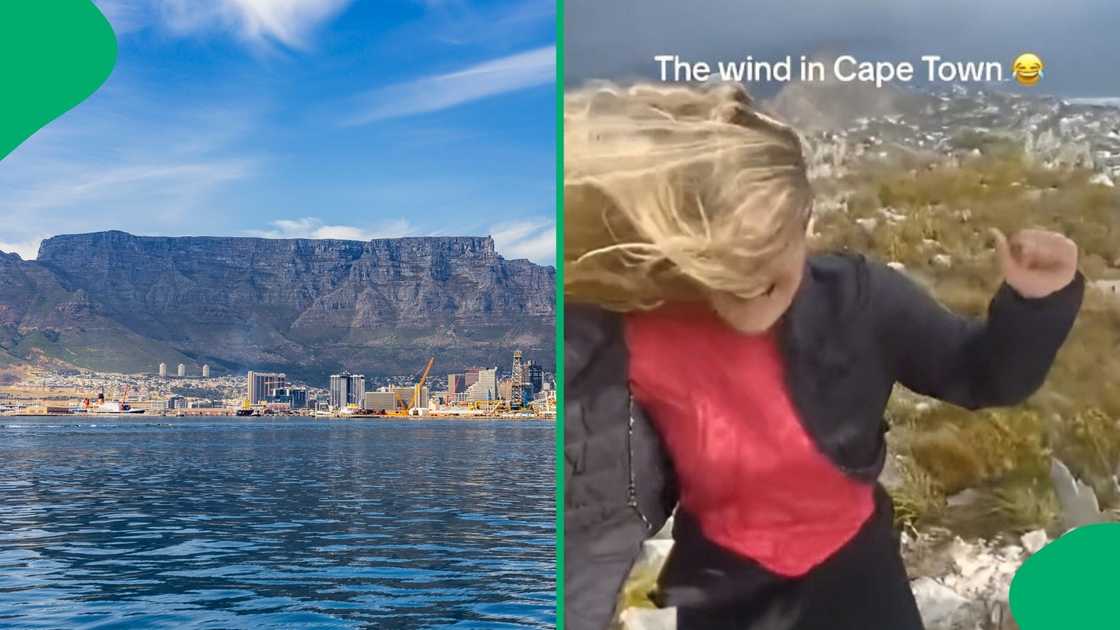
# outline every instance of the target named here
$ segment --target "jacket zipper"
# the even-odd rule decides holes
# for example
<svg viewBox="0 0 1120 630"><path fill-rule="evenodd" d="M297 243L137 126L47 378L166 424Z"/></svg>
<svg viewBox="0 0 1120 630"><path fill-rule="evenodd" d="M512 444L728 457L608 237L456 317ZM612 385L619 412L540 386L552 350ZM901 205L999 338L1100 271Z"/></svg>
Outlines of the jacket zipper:
<svg viewBox="0 0 1120 630"><path fill-rule="evenodd" d="M633 415L633 402L631 397L629 405L627 443L629 487L628 488L628 504L640 517L647 531L651 529L651 524L640 508L637 498L634 462L634 450L633 437L635 422Z"/></svg>

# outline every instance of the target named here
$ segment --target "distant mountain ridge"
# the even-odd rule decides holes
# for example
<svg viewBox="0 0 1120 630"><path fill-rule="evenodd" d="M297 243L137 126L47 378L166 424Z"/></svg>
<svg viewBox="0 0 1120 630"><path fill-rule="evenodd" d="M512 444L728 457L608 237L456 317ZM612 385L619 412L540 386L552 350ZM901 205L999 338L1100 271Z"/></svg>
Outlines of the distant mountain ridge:
<svg viewBox="0 0 1120 630"><path fill-rule="evenodd" d="M161 363L185 363L195 373L204 362L216 370L277 369L317 380L342 369L374 375L412 374L433 354L440 372L474 366L506 365L515 349L551 368L554 361L555 270L523 260L507 260L498 255L489 237L425 237L364 241L219 237L145 237L113 231L52 237L42 242L36 261L23 261L13 255L0 255L0 352L25 360L49 359L101 371L152 372Z"/></svg>

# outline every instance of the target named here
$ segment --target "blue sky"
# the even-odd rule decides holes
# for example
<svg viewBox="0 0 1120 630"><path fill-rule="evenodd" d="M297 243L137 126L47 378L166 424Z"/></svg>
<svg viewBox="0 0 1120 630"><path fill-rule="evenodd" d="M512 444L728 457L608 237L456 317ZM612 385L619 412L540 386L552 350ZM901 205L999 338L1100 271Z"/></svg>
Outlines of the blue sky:
<svg viewBox="0 0 1120 630"><path fill-rule="evenodd" d="M552 264L554 259L555 171L554 0L94 0L113 24L121 48L116 70L99 92L24 143L0 163L0 249L33 259L40 239L56 234L113 229L149 235L229 235L360 239L432 235L493 235L503 256Z"/></svg>

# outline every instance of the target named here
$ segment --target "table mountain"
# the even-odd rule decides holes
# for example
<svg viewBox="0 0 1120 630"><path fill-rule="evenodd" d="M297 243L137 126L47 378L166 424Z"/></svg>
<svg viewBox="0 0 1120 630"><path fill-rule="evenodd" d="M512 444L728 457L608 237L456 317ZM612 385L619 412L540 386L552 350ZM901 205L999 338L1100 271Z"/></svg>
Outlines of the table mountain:
<svg viewBox="0 0 1120 630"><path fill-rule="evenodd" d="M35 262L0 253L0 360L53 360L102 371L153 372L161 361L172 367L182 361L196 375L201 364L209 362L214 372L276 369L317 381L340 369L385 376L415 373L431 354L436 356L438 372L510 363L514 349L549 367L554 361L555 271L523 260L505 260L495 252L493 240L485 237L426 237L363 241L216 237L143 237L111 231L54 237L43 241Z"/></svg>

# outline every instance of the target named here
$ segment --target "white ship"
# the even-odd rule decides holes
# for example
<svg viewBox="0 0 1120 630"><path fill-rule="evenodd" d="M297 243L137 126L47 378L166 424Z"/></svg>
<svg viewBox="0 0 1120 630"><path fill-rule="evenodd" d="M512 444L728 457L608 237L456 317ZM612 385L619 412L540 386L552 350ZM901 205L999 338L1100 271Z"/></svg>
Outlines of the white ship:
<svg viewBox="0 0 1120 630"><path fill-rule="evenodd" d="M118 415L131 414L143 414L146 410L133 408L123 400L119 401L106 401L103 390L98 396L97 400L92 402L87 398L83 403L83 408L87 413L96 414ZM127 399L127 386L123 397Z"/></svg>

